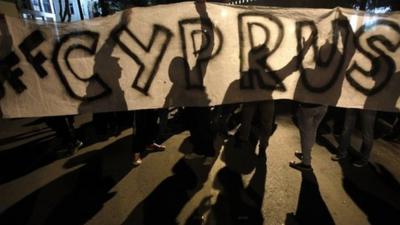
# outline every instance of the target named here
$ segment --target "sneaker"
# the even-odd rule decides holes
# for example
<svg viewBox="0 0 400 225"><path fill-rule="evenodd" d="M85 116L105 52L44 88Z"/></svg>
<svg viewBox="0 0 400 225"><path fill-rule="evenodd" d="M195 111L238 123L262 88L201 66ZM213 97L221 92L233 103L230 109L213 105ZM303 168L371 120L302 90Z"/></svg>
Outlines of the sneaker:
<svg viewBox="0 0 400 225"><path fill-rule="evenodd" d="M166 146L157 144L155 143L153 143L151 144L147 146L146 145L146 150L149 151L164 151L166 148Z"/></svg>
<svg viewBox="0 0 400 225"><path fill-rule="evenodd" d="M194 152L187 154L183 157L186 159L195 159L204 158L204 155L201 155Z"/></svg>
<svg viewBox="0 0 400 225"><path fill-rule="evenodd" d="M336 154L331 156L331 160L335 161L339 161L346 158L348 156L346 154L338 153L340 154Z"/></svg>
<svg viewBox="0 0 400 225"><path fill-rule="evenodd" d="M77 140L73 143L69 144L68 148L67 149L67 155L72 156L70 155L74 155L83 145L83 142L79 140Z"/></svg>
<svg viewBox="0 0 400 225"><path fill-rule="evenodd" d="M308 165L301 163L303 162L297 162L293 161L289 163L289 166L295 169L302 171L311 171L313 170L311 166L312 165Z"/></svg>
<svg viewBox="0 0 400 225"><path fill-rule="evenodd" d="M142 164L142 160L140 156L140 153L134 153L132 164L135 166L140 166L138 165Z"/></svg>
<svg viewBox="0 0 400 225"><path fill-rule="evenodd" d="M303 157L303 153L300 151L295 151L294 154L298 159L302 160Z"/></svg>
<svg viewBox="0 0 400 225"><path fill-rule="evenodd" d="M362 167L366 166L368 163L368 161L366 160L361 159L354 161L352 164L353 166L361 168Z"/></svg>

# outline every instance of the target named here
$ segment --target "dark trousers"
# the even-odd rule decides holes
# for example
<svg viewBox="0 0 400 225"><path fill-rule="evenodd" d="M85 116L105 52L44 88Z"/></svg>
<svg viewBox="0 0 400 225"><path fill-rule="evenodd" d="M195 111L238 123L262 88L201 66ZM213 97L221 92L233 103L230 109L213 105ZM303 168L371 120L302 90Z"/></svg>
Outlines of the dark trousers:
<svg viewBox="0 0 400 225"><path fill-rule="evenodd" d="M215 156L215 151L213 145L213 137L210 124L211 112L209 107L184 107L185 120L191 135L191 141L194 147L193 150L195 153L206 156Z"/></svg>
<svg viewBox="0 0 400 225"><path fill-rule="evenodd" d="M297 112L298 129L299 127L301 142L301 149L303 156L302 162L307 165L311 165L311 151L314 144L316 140L317 131L318 127L324 116L327 111L327 106L322 105L311 107L304 106L300 105Z"/></svg>
<svg viewBox="0 0 400 225"><path fill-rule="evenodd" d="M158 111L153 109L149 109L147 110L139 110L135 111L135 122L136 126L135 133L132 140L132 149L133 153L138 153L144 151L146 146L151 144L155 142L157 138L158 132L158 126L157 122L158 116Z"/></svg>
<svg viewBox="0 0 400 225"><path fill-rule="evenodd" d="M341 136L339 148L339 154L347 155L347 152L350 145L352 133L354 129L358 117L360 120L361 129L362 137L362 144L360 152L361 154L362 160L368 160L373 146L374 128L376 115L376 111L363 109L347 109L345 116L344 128Z"/></svg>
<svg viewBox="0 0 400 225"><path fill-rule="evenodd" d="M72 116L57 116L53 117L46 117L44 122L48 125L47 126L54 130L56 132L56 136L62 140L64 145L65 144L72 144L76 141L76 137L74 127L73 128L74 117Z"/></svg>
<svg viewBox="0 0 400 225"><path fill-rule="evenodd" d="M269 138L272 134L272 129L274 121L274 114L275 110L274 101L270 100L265 101L249 102L243 104L242 115L242 121L238 136L240 140L248 142L253 125L253 122L256 116L258 116L258 120L259 122L257 127L258 129L257 135L260 141L260 149L266 149L268 145Z"/></svg>

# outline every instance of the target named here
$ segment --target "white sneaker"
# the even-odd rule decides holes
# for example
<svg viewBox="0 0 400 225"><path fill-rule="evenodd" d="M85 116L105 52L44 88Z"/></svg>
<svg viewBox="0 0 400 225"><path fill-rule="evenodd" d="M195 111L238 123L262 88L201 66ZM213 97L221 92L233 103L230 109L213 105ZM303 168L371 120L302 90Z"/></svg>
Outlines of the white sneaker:
<svg viewBox="0 0 400 225"><path fill-rule="evenodd" d="M158 143L153 143L151 144L147 146L146 145L146 150L149 151L164 151L166 148L166 146L157 144Z"/></svg>
<svg viewBox="0 0 400 225"><path fill-rule="evenodd" d="M138 166L142 164L142 160L140 156L140 153L135 153L133 158L132 163L134 166Z"/></svg>

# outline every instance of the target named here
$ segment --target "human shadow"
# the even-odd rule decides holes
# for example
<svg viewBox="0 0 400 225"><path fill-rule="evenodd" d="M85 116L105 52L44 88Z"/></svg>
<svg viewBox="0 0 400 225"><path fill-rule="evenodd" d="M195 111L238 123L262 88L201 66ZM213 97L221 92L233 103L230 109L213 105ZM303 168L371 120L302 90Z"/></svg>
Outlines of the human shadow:
<svg viewBox="0 0 400 225"><path fill-rule="evenodd" d="M125 225L132 224L155 225L170 225L177 224L177 217L183 208L197 192L202 189L209 176L212 165L205 165L202 163L203 159L190 159L180 158L172 169L173 174L165 179L141 202L135 207L124 222L121 224ZM178 150L183 153L190 151L192 147L190 143L190 136L183 141Z"/></svg>
<svg viewBox="0 0 400 225"><path fill-rule="evenodd" d="M292 224L300 224L309 225L307 224L324 225L335 224L333 219L326 204L323 199L320 192L318 182L314 173L311 171L309 172L302 172L302 179L300 191L297 208L295 213L288 213L285 224L291 225Z"/></svg>
<svg viewBox="0 0 400 225"><path fill-rule="evenodd" d="M93 121L97 134L102 140L106 140L110 136L116 136L120 134L121 130L127 123L132 126L133 113L127 112L128 108L125 98L124 91L120 84L120 79L122 76L122 69L119 63L119 58L112 55L117 44L114 38L117 29L128 24L131 11L126 9L123 13L119 22L111 32L110 36L105 41L95 56L94 68L93 69L96 79L89 83L86 89L86 101L82 102L79 108L79 112L97 112L93 114ZM129 116L128 120L125 119Z"/></svg>
<svg viewBox="0 0 400 225"><path fill-rule="evenodd" d="M382 181L383 182L389 186L394 190L400 190L400 184L394 176L384 165L378 163L377 162L373 168L372 168Z"/></svg>
<svg viewBox="0 0 400 225"><path fill-rule="evenodd" d="M398 182L390 172L383 166L378 164L379 165L374 166L370 164L361 168L356 168L352 165L350 160L342 160L338 162L343 174L343 186L345 191L354 202L367 216L370 224L389 224L398 217L400 209L400 192L398 191L400 186ZM325 138L324 142L327 147L335 145ZM357 158L357 152L353 147L349 153ZM337 149L333 147L331 151L335 151Z"/></svg>
<svg viewBox="0 0 400 225"><path fill-rule="evenodd" d="M93 71L95 75L102 80L102 83L96 82L89 82L86 90L86 94L85 98L88 100L81 103L79 107L79 112L103 112L126 111L128 108L125 100L124 93L119 81L122 75L122 69L119 63L119 58L112 55L117 43L116 42L113 37L114 32L120 27L125 25L129 22L130 10L123 11L123 13L119 22L96 54ZM110 90L107 95L104 96L100 94L104 91L104 82ZM92 98L96 96L102 96L102 98Z"/></svg>
<svg viewBox="0 0 400 225"><path fill-rule="evenodd" d="M214 36L215 30L214 24L211 21L207 11L205 2L196 2L195 5L196 10L200 18L199 18L201 37L200 49L194 49L193 53L196 57L196 61L191 69L188 60L184 57L178 56L173 58L169 66L168 75L169 73L169 78L172 83L170 90L165 99L164 107L168 107L175 106L173 107L188 106L209 106L210 100L204 86L204 79L207 72L208 66L215 44Z"/></svg>
<svg viewBox="0 0 400 225"><path fill-rule="evenodd" d="M196 175L182 157L174 166L172 170L174 174L164 180L142 201L136 207L122 224L125 225L132 224L155 225L170 225L177 224L176 218L183 207L189 201L192 196L191 191L196 188L198 183Z"/></svg>
<svg viewBox="0 0 400 225"><path fill-rule="evenodd" d="M84 224L102 209L103 205L117 193L111 191L112 187L131 171L132 167L129 156L130 154L129 150L126 146L130 144L130 138L123 138L99 150L95 150L75 157L66 162L64 166L67 169L75 169L63 175L39 189L33 192L3 212L0 216L0 221L5 224L50 224L48 225L61 224L69 225L74 224Z"/></svg>
<svg viewBox="0 0 400 225"><path fill-rule="evenodd" d="M245 150L236 145L235 137L229 137L227 142L225 143L223 151L221 156L221 160L225 163L228 168L240 174L249 174L253 171L257 164L259 157L256 153L256 147L258 140L256 135L252 134L250 137L249 144ZM260 151L261 154L265 153L265 151Z"/></svg>
<svg viewBox="0 0 400 225"><path fill-rule="evenodd" d="M400 112L400 105L396 105L400 98L400 72L396 72L398 73L393 74L383 89L377 93L373 95L368 96L364 104L364 109L373 109L381 111L391 111ZM378 74L373 76L372 75L375 85L373 86L378 86L382 81L385 77ZM380 56L373 61L374 66L379 61L383 60ZM388 64L385 63L381 63L379 67L381 68Z"/></svg>
<svg viewBox="0 0 400 225"><path fill-rule="evenodd" d="M0 50L1 48L0 55L0 59L3 59L2 60L6 57L11 53L12 53L13 40L11 35L4 15L0 15ZM4 83L6 82L6 78L2 74L0 77L0 99L2 99L5 95ZM7 66L2 63L0 63L0 72L3 73L7 73ZM4 117L0 106L0 118Z"/></svg>
<svg viewBox="0 0 400 225"><path fill-rule="evenodd" d="M54 132L44 136L28 142L24 144L14 147L0 151L0 184L4 184L29 173L52 162L57 159L56 155L51 146L55 146L57 141L55 139Z"/></svg>
<svg viewBox="0 0 400 225"><path fill-rule="evenodd" d="M203 2L195 2L194 5L199 17L195 22L200 24L200 30L196 30L191 34L201 33L201 40L200 47L196 50L194 37L193 40L194 50L193 54L196 59L194 64L191 68L188 62L187 55L183 57L175 57L171 62L169 68L169 75L172 85L164 103L164 107L178 106L184 106L183 111L185 124L190 132L192 142L194 147L192 152L209 157L215 156L215 150L213 144L213 134L211 126L211 109L209 105L211 101L207 93L204 84L204 79L206 75L210 59L213 57L212 53L215 46L215 32L216 28L210 19L207 10L207 6L204 0Z"/></svg>
<svg viewBox="0 0 400 225"><path fill-rule="evenodd" d="M37 137L39 138L43 136L45 134L49 134L53 132L47 128L40 128L38 129L37 129L29 131L12 136L4 138L0 138L0 145L5 145L16 142L33 138Z"/></svg>
<svg viewBox="0 0 400 225"><path fill-rule="evenodd" d="M265 162L257 163L257 166L255 172L250 181L249 185L246 188L243 183L241 175L227 167L220 169L216 176L216 180L214 182L214 186L221 191L220 192L217 197L216 203L211 208L210 217L209 215L207 225L211 220L214 224L221 225L230 224L234 225L243 224L261 225L265 223L263 216L261 209L262 209L265 190L264 191L267 170Z"/></svg>
<svg viewBox="0 0 400 225"><path fill-rule="evenodd" d="M369 192L362 188L360 188L359 184L353 183L353 181L349 179L344 179L343 184L344 188L358 207L367 215L369 223L372 225L385 224L392 224L393 222L398 220L400 213L400 206L395 207L384 200Z"/></svg>
<svg viewBox="0 0 400 225"><path fill-rule="evenodd" d="M303 59L305 52L307 52L313 41L311 37L305 42L303 43L304 45L297 55L292 58L285 66L278 70L274 70L268 65L267 60L270 55L270 51L266 45L264 44L257 46L253 46L248 53L248 61L249 67L247 71L241 71L241 78L233 81L229 86L225 94L223 101L226 104L250 101L247 99L252 99L253 101L268 100L272 100L272 94L274 90L281 91L286 91L286 88L283 82L285 79L298 69L298 63Z"/></svg>
<svg viewBox="0 0 400 225"><path fill-rule="evenodd" d="M305 68L301 62L300 64L300 76L296 85L293 99L298 101L310 103L318 103L323 102L327 105L337 105L339 99L341 95L343 83L346 76L346 70L350 63L356 51L354 34L350 23L346 17L339 11L338 18L332 21L333 29L333 39L331 44L328 39L319 49L316 45L316 30L310 35L314 38L313 47L312 47L314 54L313 61L316 65L312 68ZM339 36L343 47L341 51L338 49L339 40ZM297 31L297 38L299 44L301 29Z"/></svg>

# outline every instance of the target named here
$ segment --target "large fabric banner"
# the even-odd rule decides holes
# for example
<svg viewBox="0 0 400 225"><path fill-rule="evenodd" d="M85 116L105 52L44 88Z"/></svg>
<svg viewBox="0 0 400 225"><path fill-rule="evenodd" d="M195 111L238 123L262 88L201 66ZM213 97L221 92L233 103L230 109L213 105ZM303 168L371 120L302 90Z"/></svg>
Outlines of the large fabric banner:
<svg viewBox="0 0 400 225"><path fill-rule="evenodd" d="M118 111L179 106L206 106L272 99L287 99L343 107L362 108L386 111L398 111L400 107L400 24L400 13L373 14L341 8L329 9L313 9L245 7L217 4L198 4L188 2L176 4L131 9L106 17L66 24L40 23L3 16L0 17L0 101L3 117L11 118L20 117L63 115L90 112Z"/></svg>

